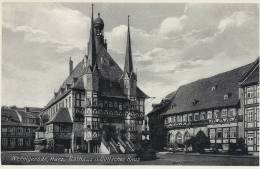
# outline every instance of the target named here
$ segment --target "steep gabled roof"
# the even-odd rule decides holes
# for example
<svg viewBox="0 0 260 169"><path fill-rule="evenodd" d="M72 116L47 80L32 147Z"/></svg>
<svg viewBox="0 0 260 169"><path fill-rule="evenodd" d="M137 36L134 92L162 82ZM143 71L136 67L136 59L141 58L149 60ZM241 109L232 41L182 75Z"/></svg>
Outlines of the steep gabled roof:
<svg viewBox="0 0 260 169"><path fill-rule="evenodd" d="M240 81L240 85L243 86L252 85L250 84L255 84L259 83L259 57L252 65L248 72L245 73L245 74Z"/></svg>
<svg viewBox="0 0 260 169"><path fill-rule="evenodd" d="M72 120L70 116L68 108L64 108L63 107L59 108L59 109L57 113L55 113L55 115L45 124L56 123L72 123Z"/></svg>
<svg viewBox="0 0 260 169"><path fill-rule="evenodd" d="M84 66L84 60L82 59L73 70L71 73L62 84L57 92L57 96L53 96L52 98L45 107L45 109L47 108L67 94L71 91L71 89L67 90L66 91L66 86L67 84L71 85L72 88L73 86L73 78L77 78L78 79L76 83L75 84L75 88L79 89L83 87L83 85L79 84L81 80L83 79L79 80L82 75L83 75L85 71ZM65 92L63 93L61 93L61 88L64 88L65 90Z"/></svg>
<svg viewBox="0 0 260 169"><path fill-rule="evenodd" d="M113 59L109 54L106 49L102 46L100 48L99 46L97 53L98 57L102 58L102 61L100 69L99 67L100 77L100 89L101 95L103 95L109 97L115 97L128 98L123 94L123 89L120 83L120 78L122 77L123 73L122 69L119 66ZM57 93L56 97L54 96L45 107L45 109L47 108L62 98L71 91L71 89L67 90L66 89L66 85L69 84L71 85L71 88L75 89L84 90L84 85L83 81L82 76L87 71L84 65L84 60L80 61L82 62L79 62L72 72L62 84L60 88ZM138 86L137 89L137 97L147 98L148 97ZM73 86L73 78L77 78L77 81L76 81ZM109 84L107 83L111 84L109 88L106 88L105 84ZM65 89L63 93L60 92L62 87L63 88Z"/></svg>
<svg viewBox="0 0 260 169"><path fill-rule="evenodd" d="M239 103L239 92L238 94L239 83L238 83L242 76L249 70L253 63L246 65L233 70L229 71L207 78L196 81L179 87L175 96L171 103L170 107L164 115L168 115L178 113L203 110L214 108L233 106L237 106ZM224 99L224 95L229 95L228 99Z"/></svg>
<svg viewBox="0 0 260 169"><path fill-rule="evenodd" d="M155 113L161 113L159 114L165 113L163 112L167 110L167 108L171 102L174 98L176 94L176 91L173 92L165 96L166 97L162 99L160 103L156 104L153 105L153 109L146 115L149 116L150 116Z"/></svg>

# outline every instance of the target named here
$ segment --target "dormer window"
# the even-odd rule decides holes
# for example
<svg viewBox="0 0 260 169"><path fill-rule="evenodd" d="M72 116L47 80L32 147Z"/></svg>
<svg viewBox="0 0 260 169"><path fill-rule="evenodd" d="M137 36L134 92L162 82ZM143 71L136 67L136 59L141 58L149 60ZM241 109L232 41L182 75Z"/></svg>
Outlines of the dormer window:
<svg viewBox="0 0 260 169"><path fill-rule="evenodd" d="M176 107L176 106L175 102L174 104L172 104L171 108L172 106L172 108Z"/></svg>
<svg viewBox="0 0 260 169"><path fill-rule="evenodd" d="M211 91L215 91L217 89L217 85L213 85L215 86L212 86Z"/></svg>
<svg viewBox="0 0 260 169"><path fill-rule="evenodd" d="M62 87L60 90L61 95L64 91L66 89Z"/></svg>
<svg viewBox="0 0 260 169"><path fill-rule="evenodd" d="M76 83L78 79L77 77L73 77L73 83Z"/></svg>
<svg viewBox="0 0 260 169"><path fill-rule="evenodd" d="M226 100L232 96L232 94L230 93L228 93L224 95L224 100Z"/></svg>
<svg viewBox="0 0 260 169"><path fill-rule="evenodd" d="M224 96L224 100L227 100L228 99L228 95L226 93Z"/></svg>
<svg viewBox="0 0 260 169"><path fill-rule="evenodd" d="M193 105L197 105L199 102L199 100L195 99L194 100L192 103Z"/></svg>
<svg viewBox="0 0 260 169"><path fill-rule="evenodd" d="M71 85L72 84L66 84L66 90L69 90Z"/></svg>

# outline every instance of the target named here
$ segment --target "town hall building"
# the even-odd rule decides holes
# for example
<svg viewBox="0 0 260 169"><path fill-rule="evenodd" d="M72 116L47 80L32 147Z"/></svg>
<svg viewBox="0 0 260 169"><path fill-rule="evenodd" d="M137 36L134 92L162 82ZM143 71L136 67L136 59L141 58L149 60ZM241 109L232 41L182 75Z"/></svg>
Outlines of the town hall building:
<svg viewBox="0 0 260 169"><path fill-rule="evenodd" d="M104 22L100 16L100 13L94 21L93 14L93 5L92 7L91 24L87 55L73 68L73 62L70 58L69 65L69 75L49 102L45 107L41 114L41 125L36 132L35 146L36 150L46 149L55 152L63 152L67 151L76 152L99 153L133 153L141 138L141 131L144 118L145 100L148 96L137 86L137 76L134 71L131 44L129 18L128 19L128 25L124 71L120 68L107 51L107 44L104 38Z"/></svg>

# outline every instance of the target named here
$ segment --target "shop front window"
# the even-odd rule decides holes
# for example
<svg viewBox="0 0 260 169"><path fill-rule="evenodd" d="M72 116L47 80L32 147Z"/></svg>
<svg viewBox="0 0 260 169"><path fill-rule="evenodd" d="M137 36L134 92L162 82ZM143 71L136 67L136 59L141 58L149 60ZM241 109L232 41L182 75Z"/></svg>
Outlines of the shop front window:
<svg viewBox="0 0 260 169"><path fill-rule="evenodd" d="M178 144L182 144L182 134L180 133L179 132L176 136L176 141Z"/></svg>

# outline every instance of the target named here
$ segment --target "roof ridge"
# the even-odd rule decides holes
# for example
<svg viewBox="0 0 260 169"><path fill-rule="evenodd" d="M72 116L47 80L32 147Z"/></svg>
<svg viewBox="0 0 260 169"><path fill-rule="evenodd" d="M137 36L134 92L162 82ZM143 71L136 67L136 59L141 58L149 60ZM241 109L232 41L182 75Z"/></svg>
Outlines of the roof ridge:
<svg viewBox="0 0 260 169"><path fill-rule="evenodd" d="M184 84L179 86L179 88L185 86L195 83L202 81L206 81L205 80L220 76L224 74L226 74L230 73L234 71L237 71L246 67L254 63L256 61L249 63L245 65L232 69L224 72L218 73L214 75L204 78L197 79L197 80Z"/></svg>
<svg viewBox="0 0 260 169"><path fill-rule="evenodd" d="M75 72L77 67L79 67L81 62L84 62L84 58L82 59L81 60L75 67L72 71L70 75L68 76L67 77L64 81L60 87L66 82L69 78L70 77L74 74L72 73Z"/></svg>

